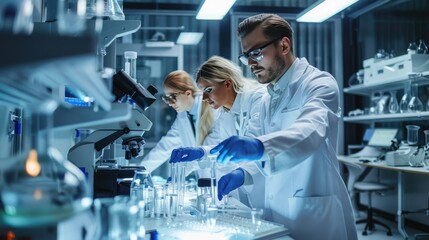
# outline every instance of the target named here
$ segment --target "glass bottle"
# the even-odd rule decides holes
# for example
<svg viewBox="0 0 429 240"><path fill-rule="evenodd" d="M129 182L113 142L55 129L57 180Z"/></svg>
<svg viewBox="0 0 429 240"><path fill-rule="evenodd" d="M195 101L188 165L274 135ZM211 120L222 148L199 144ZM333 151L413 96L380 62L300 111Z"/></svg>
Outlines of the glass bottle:
<svg viewBox="0 0 429 240"><path fill-rule="evenodd" d="M409 81L407 81L404 86L404 94L402 97L399 105L399 109L400 113L404 113L408 112L408 104L411 98L411 82Z"/></svg>
<svg viewBox="0 0 429 240"><path fill-rule="evenodd" d="M1 210L2 219L9 225L19 227L26 227L55 224L72 216L81 211L87 210L92 204L92 195L86 182L84 174L74 165L70 162L64 159L59 151L51 145L52 137L51 129L52 127L52 113L56 106L54 102L43 104L44 112L39 109L31 108L34 112L26 112L24 120L24 150L22 154L18 156L13 165L5 169L1 176L3 184L1 191L1 204L4 207Z"/></svg>
<svg viewBox="0 0 429 240"><path fill-rule="evenodd" d="M421 41L420 39L420 42L417 49L417 53L420 54L424 54L428 53L428 48L422 39Z"/></svg>
<svg viewBox="0 0 429 240"><path fill-rule="evenodd" d="M416 54L417 52L417 48L418 48L415 42L410 42L409 46L407 50L407 53L410 54Z"/></svg>
<svg viewBox="0 0 429 240"><path fill-rule="evenodd" d="M418 85L419 84L415 83L411 85L411 98L408 104L408 112L419 112L423 111L423 105L421 100L419 99L418 94Z"/></svg>
<svg viewBox="0 0 429 240"><path fill-rule="evenodd" d="M391 90L390 93L390 98L388 108L389 113L397 113L399 110L399 106L398 101L396 95L396 90Z"/></svg>

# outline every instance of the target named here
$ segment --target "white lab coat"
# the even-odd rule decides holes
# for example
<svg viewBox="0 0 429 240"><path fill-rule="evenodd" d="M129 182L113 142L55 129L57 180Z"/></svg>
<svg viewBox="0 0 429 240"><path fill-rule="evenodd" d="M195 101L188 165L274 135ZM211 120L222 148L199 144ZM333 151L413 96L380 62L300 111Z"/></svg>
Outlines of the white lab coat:
<svg viewBox="0 0 429 240"><path fill-rule="evenodd" d="M241 136L245 135L247 131L250 131L249 127L253 127L252 131L260 131L260 113L263 98L267 93L266 85L249 83L245 85L242 91L238 93L230 110L220 109L220 115L214 126L210 137L218 140L217 144L229 137L236 135ZM230 163L226 165L222 165L218 164L216 175L217 179L241 166L247 166L246 170L254 169L253 173L259 170L253 162L243 162L239 164ZM246 204L248 204L247 196L240 194L235 190L231 195ZM205 156L207 156L209 151L216 145L202 146L205 151ZM200 164L200 168L205 169L210 167L207 162L201 161ZM200 174L204 177L209 177L209 171L200 171Z"/></svg>
<svg viewBox="0 0 429 240"><path fill-rule="evenodd" d="M345 186L339 172L339 165L336 155L336 151L339 111L338 101L339 95L338 85L335 80L329 73L323 72L309 65L306 59L297 59L291 67L274 86L274 90L278 89L284 90L280 97L280 101L275 109L270 110L270 94L265 95L260 117L260 130L254 129L246 135L257 137L263 143L265 150L263 159L267 162L263 168L261 162L255 163L259 168L259 172L249 169L254 184L250 187L242 186L248 193L252 207L260 207L266 210L265 217L269 220L284 224L291 232L291 236L295 239L339 239L346 240L357 239L357 235L351 203Z"/></svg>
<svg viewBox="0 0 429 240"><path fill-rule="evenodd" d="M151 172L157 168L170 158L173 149L181 147L193 147L197 146L196 139L198 132L199 117L202 105L202 94L197 94L195 97L194 103L191 109L190 113L197 117L195 127L196 135L194 136L191 123L186 112L178 112L176 118L167 134L163 136L153 149L144 157L141 163L143 166ZM216 138L210 137L210 132L204 141L204 144L215 144L219 142ZM187 174L199 168L197 163L191 163L193 162L187 164ZM218 118L219 114L214 110L214 119Z"/></svg>

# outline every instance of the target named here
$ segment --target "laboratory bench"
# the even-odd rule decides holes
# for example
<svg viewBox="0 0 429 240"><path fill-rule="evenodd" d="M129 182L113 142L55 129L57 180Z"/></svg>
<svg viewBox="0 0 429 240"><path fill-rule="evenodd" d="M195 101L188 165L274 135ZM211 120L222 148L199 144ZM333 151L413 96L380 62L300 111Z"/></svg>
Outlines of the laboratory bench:
<svg viewBox="0 0 429 240"><path fill-rule="evenodd" d="M347 166L347 164L357 164L365 168L375 168L387 170L391 171L395 171L397 174L397 182L396 180L397 188L397 213L396 211L397 219L397 228L399 232L404 239L408 239L408 235L404 227L404 212L403 208L404 204L404 180L403 173L419 174L423 174L429 176L429 168L425 167L398 166L390 166L386 164L386 161L374 160L376 161L360 161L361 159L357 157L347 156L338 156L339 161Z"/></svg>

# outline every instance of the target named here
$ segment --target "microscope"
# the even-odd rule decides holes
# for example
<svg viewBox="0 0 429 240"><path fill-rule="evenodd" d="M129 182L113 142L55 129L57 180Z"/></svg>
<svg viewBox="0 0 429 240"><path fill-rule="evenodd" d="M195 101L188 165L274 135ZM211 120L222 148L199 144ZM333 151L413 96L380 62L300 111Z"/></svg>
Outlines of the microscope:
<svg viewBox="0 0 429 240"><path fill-rule="evenodd" d="M134 81L128 74L121 70L113 76L113 93L115 97L115 104L121 104L125 108L131 108L131 116L128 120L119 122L96 125L91 127L94 131L85 138L73 146L68 153L68 160L82 170L87 178L88 184L93 187L93 192L94 198L101 197L112 197L116 195L125 195L129 194L129 185L133 176L135 169L144 169L144 166L122 166L118 163L118 159L123 157L117 157L114 144L117 140L122 139L122 148L125 160L129 160L140 155L144 142L143 136L144 132L150 130L152 123L143 113L156 99L154 95L157 91L152 85L147 89Z"/></svg>

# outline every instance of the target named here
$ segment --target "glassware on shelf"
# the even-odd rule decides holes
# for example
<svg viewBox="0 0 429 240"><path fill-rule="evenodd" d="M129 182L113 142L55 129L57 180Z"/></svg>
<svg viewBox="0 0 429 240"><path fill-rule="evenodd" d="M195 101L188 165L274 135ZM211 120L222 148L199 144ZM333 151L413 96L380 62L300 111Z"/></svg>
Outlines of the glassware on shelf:
<svg viewBox="0 0 429 240"><path fill-rule="evenodd" d="M424 148L425 152L424 162L425 166L429 169L429 130L425 130L423 131L425 135L425 144Z"/></svg>
<svg viewBox="0 0 429 240"><path fill-rule="evenodd" d="M388 101L390 97L389 95L385 95L382 91L381 93L380 91L379 96L377 103L376 110L376 114L383 114L387 113Z"/></svg>
<svg viewBox="0 0 429 240"><path fill-rule="evenodd" d="M404 90L404 94L401 99L399 106L399 109L400 113L404 113L408 112L408 104L411 98L411 83L412 82L408 81L405 83Z"/></svg>
<svg viewBox="0 0 429 240"><path fill-rule="evenodd" d="M414 125L406 125L407 133L407 144L411 146L416 145L417 145L419 137L418 133L420 128L420 126Z"/></svg>
<svg viewBox="0 0 429 240"><path fill-rule="evenodd" d="M397 113L399 110L399 106L398 101L396 95L396 90L392 90L388 93L390 93L390 97L389 101L388 108L389 113Z"/></svg>
<svg viewBox="0 0 429 240"><path fill-rule="evenodd" d="M42 108L49 109L44 111L33 108L28 108L34 111L25 113L24 124L24 149L23 153L16 157L13 165L4 169L1 175L3 185L0 191L2 208L0 212L2 220L10 226L25 227L48 225L54 224L73 216L79 212L89 209L92 204L91 192L88 187L83 172L70 162L64 159L59 151L51 145L52 139L52 113L56 106L55 102L47 101Z"/></svg>
<svg viewBox="0 0 429 240"><path fill-rule="evenodd" d="M428 53L428 48L426 44L425 45L424 40L421 39L417 49L417 53L420 54L424 54Z"/></svg>
<svg viewBox="0 0 429 240"><path fill-rule="evenodd" d="M410 54L416 54L417 52L417 48L418 48L415 42L410 42L410 43L407 49L407 53Z"/></svg>
<svg viewBox="0 0 429 240"><path fill-rule="evenodd" d="M426 111L429 111L429 97L426 102ZM429 87L427 88L428 90L429 93Z"/></svg>
<svg viewBox="0 0 429 240"><path fill-rule="evenodd" d="M418 85L419 84L415 83L411 85L411 97L408 103L408 112L419 112L423 111L423 106L422 102L419 98L418 93Z"/></svg>

